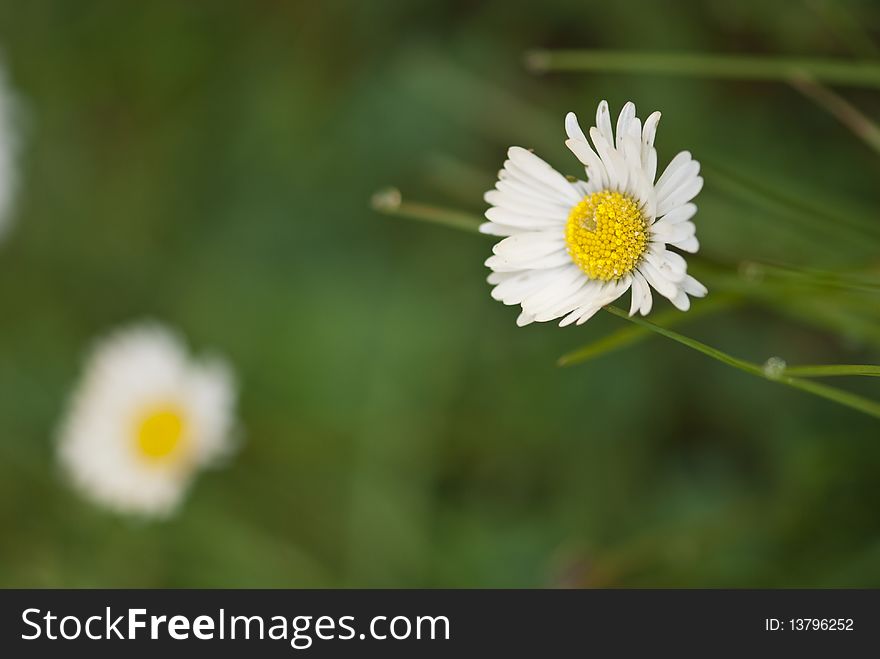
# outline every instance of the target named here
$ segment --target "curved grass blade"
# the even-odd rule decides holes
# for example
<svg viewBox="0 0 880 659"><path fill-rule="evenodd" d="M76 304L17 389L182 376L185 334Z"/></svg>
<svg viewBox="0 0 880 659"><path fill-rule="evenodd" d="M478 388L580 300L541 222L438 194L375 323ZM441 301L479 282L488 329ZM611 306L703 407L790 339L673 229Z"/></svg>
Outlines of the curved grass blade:
<svg viewBox="0 0 880 659"><path fill-rule="evenodd" d="M713 347L638 317L631 317L622 309L608 305L604 310L697 351L725 364L761 378L786 385L807 392L867 414L880 419L880 403L871 400L855 394L812 381L793 377L786 372L787 368L767 368L735 357Z"/></svg>
<svg viewBox="0 0 880 659"><path fill-rule="evenodd" d="M636 344L654 335L648 329L638 326L629 326L618 330L580 348L565 354L558 359L557 365L565 367L583 363L613 351ZM731 296L715 295L694 305L690 311L686 314L676 310L671 310L655 315L655 322L659 325L668 327L691 321L716 312L729 309L739 304L739 299Z"/></svg>

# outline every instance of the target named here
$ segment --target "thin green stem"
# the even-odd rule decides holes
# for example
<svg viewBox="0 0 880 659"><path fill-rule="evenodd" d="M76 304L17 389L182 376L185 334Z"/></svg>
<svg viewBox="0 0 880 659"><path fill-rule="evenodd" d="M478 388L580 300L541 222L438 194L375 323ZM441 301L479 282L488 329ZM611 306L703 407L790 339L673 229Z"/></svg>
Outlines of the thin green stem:
<svg viewBox="0 0 880 659"><path fill-rule="evenodd" d="M787 366L784 371L786 374L799 377L822 377L845 376L861 376L880 377L880 365L838 365L817 365Z"/></svg>
<svg viewBox="0 0 880 659"><path fill-rule="evenodd" d="M613 306L608 306L604 308L612 314L625 319L737 369L773 382L777 382L818 396L880 419L880 404L860 396L819 383L797 378L787 374L784 365L777 369L769 363L765 367L737 358L710 346L638 317L631 317L623 310Z"/></svg>
<svg viewBox="0 0 880 659"><path fill-rule="evenodd" d="M389 215L402 217L475 233L479 233L479 226L482 222L481 217L466 212L444 208L422 203L403 201L400 191L395 188L388 188L375 193L370 201L374 210Z"/></svg>
<svg viewBox="0 0 880 659"><path fill-rule="evenodd" d="M652 336L652 332L643 327L635 326L628 326L620 329L578 349L565 354L558 359L557 364L564 367L576 365L599 357L609 352L633 345ZM668 327L691 321L721 311L730 309L737 305L740 301L737 297L721 295L714 295L695 304L687 315L675 310L671 310L657 314L654 318L656 323L661 326Z"/></svg>
<svg viewBox="0 0 880 659"><path fill-rule="evenodd" d="M526 64L532 71L591 71L660 74L731 79L787 81L793 78L807 76L815 80L828 83L875 88L880 88L880 65L876 61L718 54L643 52L596 50L535 50L526 54Z"/></svg>

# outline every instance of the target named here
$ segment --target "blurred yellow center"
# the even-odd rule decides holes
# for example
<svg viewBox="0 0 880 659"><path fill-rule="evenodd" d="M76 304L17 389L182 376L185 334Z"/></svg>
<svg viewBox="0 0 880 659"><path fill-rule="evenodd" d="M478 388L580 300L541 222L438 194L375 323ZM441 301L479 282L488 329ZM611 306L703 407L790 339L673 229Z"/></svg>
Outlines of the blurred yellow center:
<svg viewBox="0 0 880 659"><path fill-rule="evenodd" d="M648 243L647 223L637 203L630 197L619 192L605 190L588 195L571 209L565 229L565 238L569 253L573 261L589 278L608 281L622 277L634 269L645 251Z"/></svg>
<svg viewBox="0 0 880 659"><path fill-rule="evenodd" d="M186 431L186 421L181 409L170 405L153 409L139 420L136 430L136 445L141 456L149 460L162 460L180 450Z"/></svg>

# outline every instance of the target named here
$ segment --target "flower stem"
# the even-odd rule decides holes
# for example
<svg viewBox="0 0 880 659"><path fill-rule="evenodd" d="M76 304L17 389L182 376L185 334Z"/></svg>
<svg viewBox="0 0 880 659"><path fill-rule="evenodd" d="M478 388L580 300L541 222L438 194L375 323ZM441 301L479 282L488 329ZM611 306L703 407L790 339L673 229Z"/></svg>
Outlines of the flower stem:
<svg viewBox="0 0 880 659"><path fill-rule="evenodd" d="M635 326L629 326L620 329L578 349L565 354L558 359L557 364L564 367L576 365L596 358L609 352L630 346L652 336L651 331L643 327ZM655 322L659 325L667 327L694 320L700 317L731 309L742 301L736 296L716 294L703 301L695 303L688 314L684 314L676 310L662 312L655 316Z"/></svg>
<svg viewBox="0 0 880 659"><path fill-rule="evenodd" d="M860 396L819 383L794 377L788 374L788 369L784 368L779 372L732 356L722 351L638 317L631 317L622 309L608 305L605 309L612 314L639 325L728 365L753 375L807 392L875 417L880 419L880 404Z"/></svg>
<svg viewBox="0 0 880 659"><path fill-rule="evenodd" d="M820 377L843 376L861 376L880 377L880 365L834 365L814 365L794 366L786 367L784 372L789 375L801 377Z"/></svg>
<svg viewBox="0 0 880 659"><path fill-rule="evenodd" d="M389 188L376 192L371 199L371 204L374 210L388 215L404 217L410 219L446 226L452 228L475 233L479 233L479 226L482 222L481 218L471 213L439 207L423 203L403 201L400 191L395 188Z"/></svg>

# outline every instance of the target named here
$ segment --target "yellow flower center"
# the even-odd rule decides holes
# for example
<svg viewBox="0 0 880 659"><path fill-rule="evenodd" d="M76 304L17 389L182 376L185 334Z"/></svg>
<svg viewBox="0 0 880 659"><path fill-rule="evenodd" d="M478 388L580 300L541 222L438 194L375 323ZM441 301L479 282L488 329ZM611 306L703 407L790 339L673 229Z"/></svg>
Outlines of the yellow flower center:
<svg viewBox="0 0 880 659"><path fill-rule="evenodd" d="M615 191L604 190L589 195L571 209L565 229L565 238L569 253L573 261L589 278L607 281L620 278L633 270L646 250L648 241L647 222L634 198Z"/></svg>
<svg viewBox="0 0 880 659"><path fill-rule="evenodd" d="M187 424L184 414L179 407L172 405L165 405L151 410L139 419L136 428L136 444L139 455L149 461L163 461L181 450L186 436Z"/></svg>

